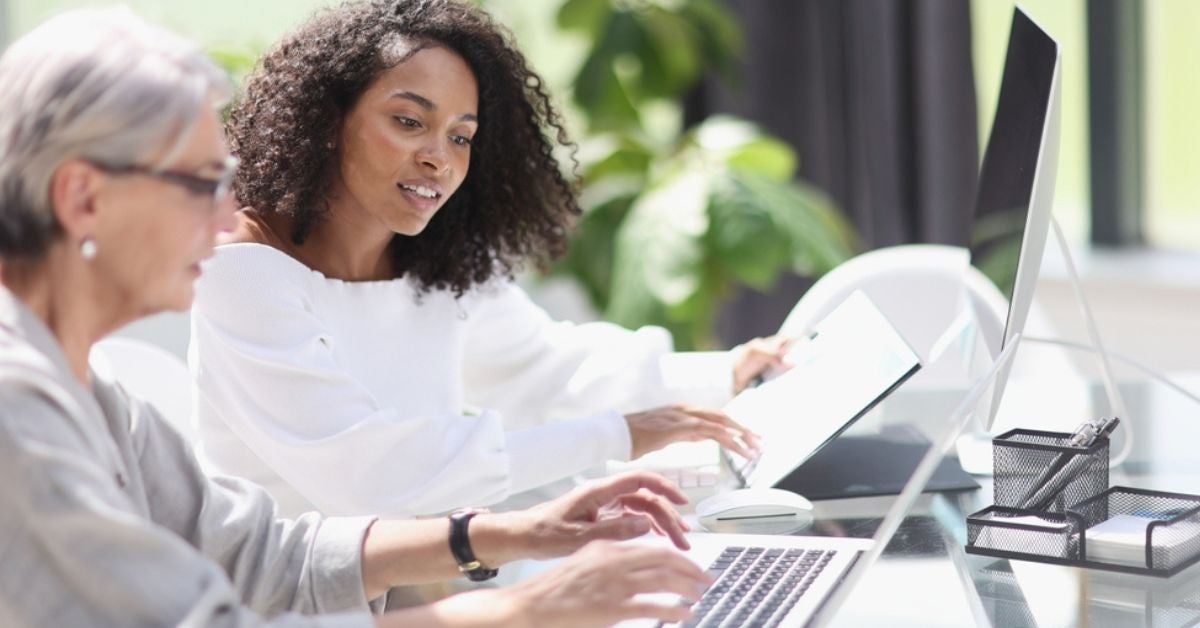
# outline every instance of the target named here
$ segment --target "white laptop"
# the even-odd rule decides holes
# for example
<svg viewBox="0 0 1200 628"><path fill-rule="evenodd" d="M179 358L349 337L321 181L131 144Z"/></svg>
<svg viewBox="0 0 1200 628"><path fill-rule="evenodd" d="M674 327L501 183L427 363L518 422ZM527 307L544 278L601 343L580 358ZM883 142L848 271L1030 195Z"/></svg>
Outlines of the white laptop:
<svg viewBox="0 0 1200 628"><path fill-rule="evenodd" d="M688 556L698 564L705 567L716 580L700 600L691 604L695 616L682 626L764 626L801 627L823 625L829 621L856 583L879 557L932 476L944 454L961 432L981 396L992 385L999 370L1011 360L1017 342L1005 348L988 373L978 380L950 416L939 437L931 445L882 521L871 539L824 537L715 534L691 534ZM625 622L625 626L647 626L654 622Z"/></svg>

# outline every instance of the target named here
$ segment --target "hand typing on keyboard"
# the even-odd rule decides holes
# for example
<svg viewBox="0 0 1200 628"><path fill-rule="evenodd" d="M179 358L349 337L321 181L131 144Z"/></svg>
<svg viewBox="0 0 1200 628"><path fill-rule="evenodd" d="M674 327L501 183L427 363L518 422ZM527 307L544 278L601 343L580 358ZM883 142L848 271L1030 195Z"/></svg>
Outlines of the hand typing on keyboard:
<svg viewBox="0 0 1200 628"><path fill-rule="evenodd" d="M510 590L516 607L517 626L545 626L600 627L635 618L649 618L665 621L686 620L692 613L677 604L639 599L642 594L666 593L695 599L713 582L700 568L680 553L666 548L601 542L592 543L573 555L557 568L520 583ZM483 609L506 600L487 600L502 588L476 591L453 597L442 603L458 601Z"/></svg>

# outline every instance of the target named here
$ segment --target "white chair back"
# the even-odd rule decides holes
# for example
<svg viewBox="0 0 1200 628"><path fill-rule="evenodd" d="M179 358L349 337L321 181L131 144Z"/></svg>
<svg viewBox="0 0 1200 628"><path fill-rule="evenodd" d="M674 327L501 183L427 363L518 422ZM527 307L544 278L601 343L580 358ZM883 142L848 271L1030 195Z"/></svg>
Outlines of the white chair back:
<svg viewBox="0 0 1200 628"><path fill-rule="evenodd" d="M913 381L919 386L925 384L940 385L963 381L963 364L938 358L938 342L963 310L965 298L973 306L978 327L993 354L999 350L1006 323L1008 301L994 284L970 263L970 251L961 247L931 244L916 244L882 248L865 253L843 263L819 279L797 303L781 327L781 333L795 335L804 332L825 316L855 290L861 290L871 299L922 359L923 369ZM1048 329L1045 317L1035 308L1031 310L1025 329Z"/></svg>

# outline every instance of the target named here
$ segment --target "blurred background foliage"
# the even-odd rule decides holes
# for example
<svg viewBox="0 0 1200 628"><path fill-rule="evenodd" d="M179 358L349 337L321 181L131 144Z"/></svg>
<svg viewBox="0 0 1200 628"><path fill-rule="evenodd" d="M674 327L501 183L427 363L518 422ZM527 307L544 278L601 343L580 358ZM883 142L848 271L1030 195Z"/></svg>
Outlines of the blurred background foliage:
<svg viewBox="0 0 1200 628"><path fill-rule="evenodd" d="M717 115L684 129L681 102L711 72L731 81L744 34L723 0L567 0L557 3L556 27L584 39L587 48L565 88L583 131L579 156L584 216L567 255L554 272L575 278L604 318L626 326L657 324L672 330L679 349L716 347L716 320L722 303L741 285L769 291L783 271L817 277L851 255L858 249L854 233L828 198L815 188L794 181L798 158L790 147L745 121Z"/></svg>
<svg viewBox="0 0 1200 628"><path fill-rule="evenodd" d="M550 273L577 282L593 309L604 318L625 326L661 325L673 332L678 350L716 348L716 322L721 306L740 285L767 292L784 271L816 277L854 254L859 247L852 229L824 193L794 179L798 160L793 150L746 121L717 115L685 129L681 102L711 72L735 82L734 65L742 43L742 29L722 0L492 0L479 2L510 28L532 64L545 77L580 146L576 155L562 155L564 163L578 162L583 215L566 257ZM259 45L221 45L209 50L239 85L263 48Z"/></svg>

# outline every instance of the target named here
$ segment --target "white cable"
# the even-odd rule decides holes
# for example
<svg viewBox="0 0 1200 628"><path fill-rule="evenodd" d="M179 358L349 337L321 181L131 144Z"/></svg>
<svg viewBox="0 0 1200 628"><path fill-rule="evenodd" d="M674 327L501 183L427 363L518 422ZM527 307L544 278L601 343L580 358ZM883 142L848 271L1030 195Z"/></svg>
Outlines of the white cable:
<svg viewBox="0 0 1200 628"><path fill-rule="evenodd" d="M1200 396L1170 379L1134 358L1124 354L1105 349L1105 353L1109 358L1117 360L1139 371L1196 403L1200 405ZM1025 341L1059 346L1076 350L1095 353L1099 351L1096 347L1084 343L1060 339L1030 336L1026 336ZM1124 429L1126 436L1121 451L1117 453L1111 466L1117 466L1126 460L1132 451L1133 443L1133 434L1132 429ZM1127 421L1130 417L1119 417Z"/></svg>
<svg viewBox="0 0 1200 628"><path fill-rule="evenodd" d="M1108 353L1103 344L1087 299L1074 264L1069 245L1057 220L1051 215L1050 223L1067 269L1071 284L1092 345L1087 347L1096 357L1112 413L1124 421L1131 421L1123 399L1113 377ZM1125 431L1126 437L1121 450L1111 462L1110 467L1122 464L1132 452L1133 442L1133 431L1127 427Z"/></svg>
<svg viewBox="0 0 1200 628"><path fill-rule="evenodd" d="M1137 360L1129 356L1106 349L1107 355L1120 361L1172 389L1196 403L1200 405L1200 395L1191 391ZM1081 351L1096 352L1096 348L1084 343L1060 339L1030 336L1026 336L1025 340L1031 342L1061 346Z"/></svg>
<svg viewBox="0 0 1200 628"><path fill-rule="evenodd" d="M1057 220L1051 217L1051 225L1060 248L1084 323L1092 344L1098 350L1093 352L1096 356L1113 414L1123 419L1127 419L1127 411L1122 397L1116 386L1107 357L1107 353L1103 344L1087 299L1082 288L1067 241Z"/></svg>

